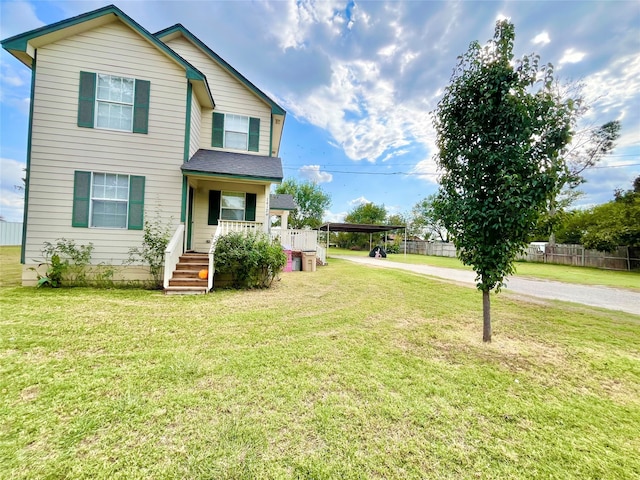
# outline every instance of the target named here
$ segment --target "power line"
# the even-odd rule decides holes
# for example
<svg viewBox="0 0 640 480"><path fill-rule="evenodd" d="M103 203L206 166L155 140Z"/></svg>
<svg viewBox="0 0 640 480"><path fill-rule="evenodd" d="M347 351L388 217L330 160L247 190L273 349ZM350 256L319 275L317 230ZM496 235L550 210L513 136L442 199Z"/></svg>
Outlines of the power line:
<svg viewBox="0 0 640 480"><path fill-rule="evenodd" d="M322 169L321 172L326 173L348 174L359 175L368 175L391 176L401 175L408 176L436 176L438 173L424 172L404 172L400 171L392 172L378 172L356 171L334 170L326 170ZM586 170L593 169L622 168L627 167L640 166L640 163L633 163L633 164L598 166L591 167ZM301 167L283 167L284 170L299 170Z"/></svg>

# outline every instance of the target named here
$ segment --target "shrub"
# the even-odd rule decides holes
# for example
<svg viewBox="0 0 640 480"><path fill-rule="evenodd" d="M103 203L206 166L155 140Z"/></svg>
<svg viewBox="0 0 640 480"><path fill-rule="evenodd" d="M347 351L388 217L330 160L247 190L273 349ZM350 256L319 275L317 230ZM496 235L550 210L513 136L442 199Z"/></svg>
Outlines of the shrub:
<svg viewBox="0 0 640 480"><path fill-rule="evenodd" d="M394 244L389 244L385 246L385 249L386 253L394 254L398 254L400 251L400 247L398 244L392 243Z"/></svg>
<svg viewBox="0 0 640 480"><path fill-rule="evenodd" d="M36 271L38 280L37 287L48 286L55 288L62 286L63 282L71 286L87 285L87 274L93 248L93 244L83 245L76 245L74 241L62 238L57 239L55 243L45 242L41 251L45 261L32 270ZM46 270L44 274L39 273L38 269L46 265Z"/></svg>
<svg viewBox="0 0 640 480"><path fill-rule="evenodd" d="M129 259L124 263L129 264L135 263L139 260L143 263L149 266L149 271L153 278L153 288L162 288L163 282L163 272L165 253L166 248L170 240L171 232L170 223L162 224L159 217L151 221L145 221L144 228L142 246L130 248L129 253Z"/></svg>
<svg viewBox="0 0 640 480"><path fill-rule="evenodd" d="M221 237L216 243L214 256L215 262L215 273L222 274L230 274L232 279L232 287L237 288L268 288L286 263L286 256L280 244L276 241L271 241L267 235L261 232L245 234L234 232Z"/></svg>

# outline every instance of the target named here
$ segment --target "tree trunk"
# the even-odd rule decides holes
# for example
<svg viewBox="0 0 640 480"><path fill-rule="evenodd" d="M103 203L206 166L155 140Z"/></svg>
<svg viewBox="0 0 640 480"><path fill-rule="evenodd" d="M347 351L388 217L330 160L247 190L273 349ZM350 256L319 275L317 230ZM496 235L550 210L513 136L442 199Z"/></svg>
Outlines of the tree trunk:
<svg viewBox="0 0 640 480"><path fill-rule="evenodd" d="M491 342L491 338L492 334L491 329L490 304L490 290L483 290L483 342Z"/></svg>
<svg viewBox="0 0 640 480"><path fill-rule="evenodd" d="M556 214L556 207L555 200L554 198L551 202L549 212L551 227L552 230L550 234L549 241L549 245L553 247L555 247L556 243L555 228L556 228L554 220L554 218Z"/></svg>

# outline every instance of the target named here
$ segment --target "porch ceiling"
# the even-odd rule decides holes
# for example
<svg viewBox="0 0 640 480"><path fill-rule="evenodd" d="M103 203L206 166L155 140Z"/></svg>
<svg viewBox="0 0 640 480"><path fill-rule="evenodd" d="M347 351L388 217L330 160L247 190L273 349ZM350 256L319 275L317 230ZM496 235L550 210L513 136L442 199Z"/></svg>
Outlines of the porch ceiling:
<svg viewBox="0 0 640 480"><path fill-rule="evenodd" d="M183 174L198 174L210 176L227 177L276 182L281 182L283 178L282 162L279 157L271 157L213 150L200 149L192 156L190 160L181 166Z"/></svg>

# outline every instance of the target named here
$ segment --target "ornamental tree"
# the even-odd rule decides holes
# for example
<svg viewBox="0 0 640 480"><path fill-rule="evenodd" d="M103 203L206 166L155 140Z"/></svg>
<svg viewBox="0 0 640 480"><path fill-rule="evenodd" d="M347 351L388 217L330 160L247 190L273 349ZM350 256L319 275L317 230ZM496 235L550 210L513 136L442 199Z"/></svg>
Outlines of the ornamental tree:
<svg viewBox="0 0 640 480"><path fill-rule="evenodd" d="M324 212L331 204L331 198L318 185L312 182L298 182L294 179L290 178L285 180L275 188L275 193L280 194L289 194L293 196L298 207L289 217L289 225L295 229L302 229L306 227L317 228L322 224L322 219Z"/></svg>
<svg viewBox="0 0 640 480"><path fill-rule="evenodd" d="M345 222L357 224L370 224L385 225L387 217L387 211L384 205L377 205L371 202L363 203L353 208L345 217ZM361 233L340 233L337 242L341 248L351 248L366 249L369 244L369 235ZM377 243L380 239L379 236L374 237Z"/></svg>
<svg viewBox="0 0 640 480"><path fill-rule="evenodd" d="M484 48L477 42L471 43L468 51L460 57L449 84L433 115L439 151L436 160L441 173L440 185L435 205L437 213L452 238L462 263L473 266L476 273L477 288L483 292L483 341L491 342L490 290L500 291L506 277L514 272L513 262L525 247L541 213L554 193L559 172L563 171L562 150L570 142L574 108L572 99L561 99L552 92L553 68L551 64L540 65L538 55L529 55L515 61L513 51L515 36L514 25L507 21L498 21L494 36Z"/></svg>
<svg viewBox="0 0 640 480"><path fill-rule="evenodd" d="M441 218L436 214L435 207L435 203L437 200L437 195L433 194L426 197L414 205L412 212L412 219L411 224L412 232L420 235L426 240L433 240L443 242L449 242L448 233L442 222Z"/></svg>

